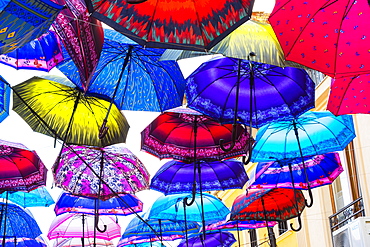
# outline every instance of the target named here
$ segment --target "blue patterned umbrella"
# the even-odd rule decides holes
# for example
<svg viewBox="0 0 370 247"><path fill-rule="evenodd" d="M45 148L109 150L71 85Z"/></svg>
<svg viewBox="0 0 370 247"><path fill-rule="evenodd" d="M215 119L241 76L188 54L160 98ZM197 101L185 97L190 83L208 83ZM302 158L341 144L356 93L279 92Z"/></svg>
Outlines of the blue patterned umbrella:
<svg viewBox="0 0 370 247"><path fill-rule="evenodd" d="M196 167L200 166L198 169L194 169L194 163L185 163L181 161L173 160L166 163L160 168L151 180L151 189L159 191L165 194L165 195L192 192L194 181L196 181L196 188L198 192L201 187L203 191L225 190L232 189L241 189L247 181L248 177L245 171L243 163L235 159L229 159L222 161L211 161L201 160L196 162ZM198 170L200 169L202 186L199 185L199 178Z"/></svg>
<svg viewBox="0 0 370 247"><path fill-rule="evenodd" d="M155 242L148 242L136 244L131 244L125 245L127 244L122 244L119 242L117 246L118 247L124 247L122 246L127 247L167 247L161 243L157 241Z"/></svg>
<svg viewBox="0 0 370 247"><path fill-rule="evenodd" d="M6 191L0 194L0 198L4 198L4 199L8 197L8 201L9 200L23 207L48 207L53 204L55 203L53 199L47 190L45 186L43 186L29 192L18 191L14 191L8 192Z"/></svg>
<svg viewBox="0 0 370 247"><path fill-rule="evenodd" d="M203 235L196 235L192 237L188 240L184 240L177 246L180 247L200 247L204 246L209 247L230 247L234 242L235 244L236 240L233 234L229 232L224 231L220 231L217 233L207 233L205 238L203 238Z"/></svg>
<svg viewBox="0 0 370 247"><path fill-rule="evenodd" d="M104 29L105 37L103 47L98 65L87 90L88 93L111 99L121 110L150 111L161 112L182 105L185 87L185 81L179 68L176 62L172 61L158 61L164 50L162 49L144 48L116 31ZM73 82L80 88L83 88L82 82L79 77L78 70L66 53L64 62L57 67Z"/></svg>
<svg viewBox="0 0 370 247"><path fill-rule="evenodd" d="M9 109L10 97L11 91L10 86L6 80L1 76L0 77L0 122L2 122L8 115L9 117Z"/></svg>

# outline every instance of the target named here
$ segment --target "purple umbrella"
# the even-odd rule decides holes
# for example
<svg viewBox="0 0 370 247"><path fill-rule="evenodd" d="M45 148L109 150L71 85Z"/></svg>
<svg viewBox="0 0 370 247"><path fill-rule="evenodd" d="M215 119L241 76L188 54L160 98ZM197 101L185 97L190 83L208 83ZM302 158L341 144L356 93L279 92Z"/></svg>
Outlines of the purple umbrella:
<svg viewBox="0 0 370 247"><path fill-rule="evenodd" d="M241 189L247 181L248 177L246 173L242 162L235 159L230 159L222 161L213 161L201 160L196 162L197 169L194 174L194 163L185 163L181 161L173 160L166 163L160 168L151 180L151 189L159 191L165 194L165 195L192 192L194 181L196 184L197 191L200 191L199 180L199 174L201 177L202 189L206 191L237 189Z"/></svg>
<svg viewBox="0 0 370 247"><path fill-rule="evenodd" d="M219 233L207 233L205 237L205 239L202 234L197 235L188 239L189 240L184 240L177 246L180 247L205 247L203 246L212 247L220 247L218 246L226 247L230 247L234 242L235 244L236 240L233 234L229 232L221 231L217 232Z"/></svg>

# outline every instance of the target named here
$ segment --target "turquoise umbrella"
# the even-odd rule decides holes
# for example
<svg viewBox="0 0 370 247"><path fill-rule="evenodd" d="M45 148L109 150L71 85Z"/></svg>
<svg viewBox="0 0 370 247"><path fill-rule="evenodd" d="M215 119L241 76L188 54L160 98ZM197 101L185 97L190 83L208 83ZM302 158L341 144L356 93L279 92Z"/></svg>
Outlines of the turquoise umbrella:
<svg viewBox="0 0 370 247"><path fill-rule="evenodd" d="M5 200L8 196L8 200L9 200L23 207L47 207L55 203L55 202L47 190L45 186L43 186L29 192L17 191L8 192L6 191L0 194L0 198L4 198Z"/></svg>

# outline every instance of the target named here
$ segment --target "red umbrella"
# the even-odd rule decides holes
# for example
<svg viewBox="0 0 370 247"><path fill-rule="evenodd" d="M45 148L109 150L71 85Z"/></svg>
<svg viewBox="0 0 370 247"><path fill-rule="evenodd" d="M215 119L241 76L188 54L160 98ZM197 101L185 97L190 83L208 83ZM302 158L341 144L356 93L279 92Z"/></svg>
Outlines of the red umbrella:
<svg viewBox="0 0 370 247"><path fill-rule="evenodd" d="M369 45L368 37L370 37L369 20L370 10L368 1L348 0L328 0L324 1L310 0L277 0L275 7L269 19L283 50L287 60L293 61L314 69L332 77L336 77L351 76L370 72L370 66L368 62L370 59Z"/></svg>
<svg viewBox="0 0 370 247"><path fill-rule="evenodd" d="M369 103L370 91L370 74L362 74L362 75L350 77L345 77L338 79L333 79L332 81L330 94L328 102L327 109L335 115L353 114L362 113L366 114L370 114L370 107Z"/></svg>

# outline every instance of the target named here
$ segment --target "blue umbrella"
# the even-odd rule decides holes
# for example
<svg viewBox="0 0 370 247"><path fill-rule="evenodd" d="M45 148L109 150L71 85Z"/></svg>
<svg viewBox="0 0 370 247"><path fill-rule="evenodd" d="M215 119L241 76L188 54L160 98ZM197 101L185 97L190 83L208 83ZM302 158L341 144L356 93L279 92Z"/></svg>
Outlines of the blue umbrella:
<svg viewBox="0 0 370 247"><path fill-rule="evenodd" d="M122 110L149 111L161 112L182 105L185 87L185 81L181 72L176 62L172 61L158 61L165 49L144 48L115 30L104 29L104 43L99 62L90 82L87 92L91 94L97 94L110 99ZM57 67L80 88L83 88L82 82L79 77L78 70L66 53L64 62Z"/></svg>
<svg viewBox="0 0 370 247"><path fill-rule="evenodd" d="M5 247L47 247L47 246L44 241L40 239L24 238L7 238L5 243Z"/></svg>
<svg viewBox="0 0 370 247"><path fill-rule="evenodd" d="M156 241L157 242L149 242L134 244L122 244L119 242L117 246L118 247L124 247L122 246L127 247L167 247L161 243Z"/></svg>
<svg viewBox="0 0 370 247"><path fill-rule="evenodd" d="M196 188L198 192L200 189L198 171L200 169L201 180L202 184L202 190L207 191L237 189L241 189L247 181L248 179L243 163L235 159L229 159L222 161L211 161L201 160L196 162L196 167L200 166L198 169L194 170L194 163L186 163L181 161L173 160L166 163L160 168L151 180L151 189L159 191L165 194L165 195L192 192L193 188L194 178L195 176Z"/></svg>
<svg viewBox="0 0 370 247"><path fill-rule="evenodd" d="M308 180L305 163L303 157L313 155L324 154L330 152L341 151L354 139L355 134L352 116L348 115L336 116L329 112L315 112L309 111L296 118L289 120L273 122L262 127L257 131L256 141L251 158L252 162L264 162L296 158L301 158L302 162L304 175L307 182ZM306 203L308 207L312 206L312 193L308 182L308 191L311 199L311 203Z"/></svg>
<svg viewBox="0 0 370 247"><path fill-rule="evenodd" d="M0 198L7 198L11 201L23 207L47 207L55 203L53 199L45 187L46 186L43 186L29 192L18 191L14 192L15 191L9 192L4 192L0 194Z"/></svg>
<svg viewBox="0 0 370 247"><path fill-rule="evenodd" d="M148 219L148 211L142 215L143 221L137 217L133 218L128 225L119 242L119 245L134 244L138 244L147 242L160 241L171 241L182 238L188 233L197 233L199 230L199 225L195 222L176 221L164 219Z"/></svg>
<svg viewBox="0 0 370 247"><path fill-rule="evenodd" d="M119 197L114 197L107 200L99 200L96 198L79 196L68 193L63 193L59 198L55 206L54 210L57 216L64 213L79 213L90 214L95 215L96 211L96 206L98 206L98 211L99 215L128 215L132 214L136 212L141 212L143 207L143 203L134 195L129 194L123 195Z"/></svg>
<svg viewBox="0 0 370 247"><path fill-rule="evenodd" d="M8 115L9 117L9 111L10 97L11 91L9 83L1 76L0 77L0 122L2 122Z"/></svg>
<svg viewBox="0 0 370 247"><path fill-rule="evenodd" d="M200 247L204 246L209 247L230 247L234 242L235 244L236 240L233 234L229 232L224 231L220 231L216 233L207 233L205 238L203 238L203 235L195 235L188 240L184 240L177 246L180 247Z"/></svg>

